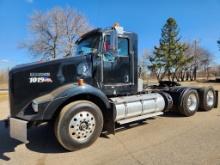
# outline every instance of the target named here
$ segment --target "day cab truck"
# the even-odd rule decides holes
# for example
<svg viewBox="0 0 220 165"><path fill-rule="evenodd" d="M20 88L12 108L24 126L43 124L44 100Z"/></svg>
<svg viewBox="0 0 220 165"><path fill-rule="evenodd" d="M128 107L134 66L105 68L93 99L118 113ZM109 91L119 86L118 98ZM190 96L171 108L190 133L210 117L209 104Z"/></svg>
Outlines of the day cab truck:
<svg viewBox="0 0 220 165"><path fill-rule="evenodd" d="M184 116L192 116L200 109L207 112L218 105L218 92L211 87L202 88L181 86L174 82L164 81L159 83L159 85L148 86L143 89L143 81L138 76L138 41L137 34L124 31L122 27L117 25L113 27L102 29L100 28L90 31L79 38L76 42L76 53L73 57L54 60L46 62L28 64L15 66L9 73L10 114L9 121L10 136L16 139L26 143L28 142L28 129L46 122L54 122L55 135L59 143L67 150L71 151L86 147L92 144L100 135L102 131L108 132L110 134L115 134L115 126L132 123L163 114L169 111L177 111Z"/></svg>

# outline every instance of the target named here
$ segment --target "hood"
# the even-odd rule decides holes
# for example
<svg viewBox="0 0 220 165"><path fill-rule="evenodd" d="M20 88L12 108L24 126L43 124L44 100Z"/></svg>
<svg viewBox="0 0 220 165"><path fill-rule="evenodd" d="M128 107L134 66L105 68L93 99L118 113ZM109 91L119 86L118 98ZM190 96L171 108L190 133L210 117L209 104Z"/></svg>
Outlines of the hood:
<svg viewBox="0 0 220 165"><path fill-rule="evenodd" d="M16 114L23 108L32 102L32 100L36 98L51 92L57 88L66 84L75 83L77 79L81 78L85 79L88 84L92 79L92 55L88 55L86 56L77 56L69 58L55 60L47 62L39 63L33 63L29 64L19 65L13 68L9 73L9 88L10 96L11 114L12 116Z"/></svg>

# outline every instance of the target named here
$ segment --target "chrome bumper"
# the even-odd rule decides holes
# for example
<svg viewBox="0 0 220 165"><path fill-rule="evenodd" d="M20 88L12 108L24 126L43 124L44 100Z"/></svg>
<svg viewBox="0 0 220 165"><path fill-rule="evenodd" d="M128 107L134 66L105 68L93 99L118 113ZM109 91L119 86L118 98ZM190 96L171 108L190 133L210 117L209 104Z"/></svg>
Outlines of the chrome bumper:
<svg viewBox="0 0 220 165"><path fill-rule="evenodd" d="M24 143L28 143L27 136L27 124L28 122L26 121L14 118L10 118L9 120L10 124L9 123L10 127L10 137L18 140Z"/></svg>

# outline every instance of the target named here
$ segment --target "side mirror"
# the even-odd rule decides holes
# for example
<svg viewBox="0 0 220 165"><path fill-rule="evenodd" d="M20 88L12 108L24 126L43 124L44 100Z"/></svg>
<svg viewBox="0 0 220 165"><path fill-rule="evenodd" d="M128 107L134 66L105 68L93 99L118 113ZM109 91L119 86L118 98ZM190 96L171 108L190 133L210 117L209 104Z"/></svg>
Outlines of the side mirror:
<svg viewBox="0 0 220 165"><path fill-rule="evenodd" d="M113 30L110 34L110 49L114 55L115 53L116 55L118 48L118 34L116 30Z"/></svg>

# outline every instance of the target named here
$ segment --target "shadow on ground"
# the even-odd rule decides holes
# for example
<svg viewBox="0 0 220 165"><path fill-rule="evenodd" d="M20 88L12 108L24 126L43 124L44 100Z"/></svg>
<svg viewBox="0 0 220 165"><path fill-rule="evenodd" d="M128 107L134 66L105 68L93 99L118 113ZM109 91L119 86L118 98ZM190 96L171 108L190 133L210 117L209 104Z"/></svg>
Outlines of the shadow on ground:
<svg viewBox="0 0 220 165"><path fill-rule="evenodd" d="M29 142L30 143L26 144L27 150L28 149L35 152L44 153L63 153L68 152L59 145L61 144L58 143L54 134L54 129L53 124L48 123L50 124L45 124L38 127L35 127L28 130L28 138ZM0 159L7 161L11 159L7 156L5 154L12 152L14 152L16 147L23 143L21 143L16 140L10 138L9 135L9 129L4 127L4 123L3 120L0 120ZM147 124L149 120L153 120L156 118L148 118L147 120L143 120L138 122L129 123L122 126L116 126L116 133L121 131L125 131L132 128L139 127L143 126ZM171 118L184 117L174 112L170 112L166 113L161 117L167 117ZM100 138L104 138L109 139L109 134L108 134L104 132L104 133L101 134Z"/></svg>
<svg viewBox="0 0 220 165"><path fill-rule="evenodd" d="M28 136L30 142L25 146L30 150L41 153L61 153L68 152L60 146L60 145L56 139L55 135L54 134L54 129L53 124L46 124L48 125L43 125L39 127L35 128L33 128L28 132L29 136L29 138ZM147 125L146 121L142 121L138 123L132 123L128 125L124 125L123 127L118 127L116 128L116 132L118 132L132 128L145 125L146 123ZM108 135L109 135L108 133L104 132L103 132L100 137L101 138L110 139Z"/></svg>
<svg viewBox="0 0 220 165"><path fill-rule="evenodd" d="M26 146L29 150L42 153L62 153L66 152L58 143L53 133L53 127L49 124L28 130L28 140L30 141ZM10 139L9 133L9 129L5 127L4 121L2 120L0 120L0 160L10 161L8 160L12 159L6 155L8 154L6 153L15 152L15 148L22 143L18 141L11 138Z"/></svg>
<svg viewBox="0 0 220 165"><path fill-rule="evenodd" d="M67 152L66 150L62 148L56 139L55 135L54 134L54 129L53 124L49 124L51 123L43 125L39 127L36 127L32 128L28 131L28 135L29 143L25 145L30 150L41 153L62 153Z"/></svg>
<svg viewBox="0 0 220 165"><path fill-rule="evenodd" d="M186 116L182 115L176 111L170 111L165 113L160 117L171 118L186 118ZM207 113L207 111L204 111L200 109L198 109L198 111L196 113ZM195 115L197 114L193 114Z"/></svg>
<svg viewBox="0 0 220 165"><path fill-rule="evenodd" d="M31 128L28 132L28 138L29 142L30 143L26 144L26 148L32 151L42 153L63 153L68 152L59 145L61 144L58 143L54 134L54 129L52 124L46 124L35 128ZM0 121L0 160L4 160L7 161L11 159L10 157L6 156L6 154L11 152L15 152L15 148L22 143L18 141L11 138L10 139L9 133L9 129L4 127L4 121ZM148 123L145 121L141 121L138 123L133 123L125 125L122 127L118 127L116 128L116 132L125 131L131 128L142 126ZM102 133L100 137L100 138L104 138L109 139L109 137L107 133ZM153 120L154 118L150 119L147 120Z"/></svg>
<svg viewBox="0 0 220 165"><path fill-rule="evenodd" d="M170 111L165 113L160 117L174 118L183 118L184 116L175 111Z"/></svg>
<svg viewBox="0 0 220 165"><path fill-rule="evenodd" d="M203 79L205 80L196 80L196 82L201 83L215 83L219 84L220 82L219 78L218 80L207 80ZM187 80L186 82L188 82Z"/></svg>

